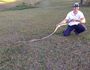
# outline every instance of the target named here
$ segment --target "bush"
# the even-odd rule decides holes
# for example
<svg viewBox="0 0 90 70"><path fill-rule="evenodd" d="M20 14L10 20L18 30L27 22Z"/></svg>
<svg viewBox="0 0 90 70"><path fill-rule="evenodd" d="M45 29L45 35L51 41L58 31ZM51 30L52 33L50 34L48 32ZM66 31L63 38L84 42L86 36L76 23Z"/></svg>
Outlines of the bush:
<svg viewBox="0 0 90 70"><path fill-rule="evenodd" d="M22 2L22 3L14 7L9 9L10 10L20 10L32 8L36 8L36 5L33 6L33 5Z"/></svg>

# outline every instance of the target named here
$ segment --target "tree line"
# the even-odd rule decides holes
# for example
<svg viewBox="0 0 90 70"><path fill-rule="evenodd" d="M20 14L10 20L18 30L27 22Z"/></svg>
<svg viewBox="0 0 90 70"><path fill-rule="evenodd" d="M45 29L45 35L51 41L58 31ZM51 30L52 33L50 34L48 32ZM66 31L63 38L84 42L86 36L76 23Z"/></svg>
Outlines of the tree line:
<svg viewBox="0 0 90 70"><path fill-rule="evenodd" d="M80 4L83 5L90 6L90 0L80 0Z"/></svg>

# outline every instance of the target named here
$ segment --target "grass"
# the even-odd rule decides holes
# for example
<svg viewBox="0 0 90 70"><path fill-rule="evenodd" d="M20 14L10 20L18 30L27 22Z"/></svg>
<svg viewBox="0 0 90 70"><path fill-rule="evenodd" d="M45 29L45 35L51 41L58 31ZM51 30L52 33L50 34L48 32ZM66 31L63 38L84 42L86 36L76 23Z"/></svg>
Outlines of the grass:
<svg viewBox="0 0 90 70"><path fill-rule="evenodd" d="M31 43L29 42L28 41L34 38L41 38L48 35L49 34L54 30L56 24L60 22L64 17L65 19L66 14L71 10L71 6L73 2L72 0L47 0L49 1L45 0L48 2L44 2L42 7L42 4L39 5L39 8L28 9L22 10L14 10L0 11L0 50L0 70L89 70L90 68L90 46L90 28L89 22L90 22L89 18L90 14L89 15L90 10L89 7L81 7L81 9L85 15L87 22L86 27L87 25L88 30L80 35L81 36L76 36L73 32L69 37L65 37L62 35L62 31L63 31L65 27L61 27L54 35L47 39L40 41ZM24 42L17 42L19 41L26 41ZM48 3L48 4L45 3L49 2Z"/></svg>

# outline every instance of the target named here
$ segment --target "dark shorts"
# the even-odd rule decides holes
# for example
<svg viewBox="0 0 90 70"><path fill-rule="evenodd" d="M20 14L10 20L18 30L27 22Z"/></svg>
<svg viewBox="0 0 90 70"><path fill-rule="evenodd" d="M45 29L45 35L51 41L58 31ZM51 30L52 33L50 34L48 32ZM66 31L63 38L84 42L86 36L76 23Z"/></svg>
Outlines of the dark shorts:
<svg viewBox="0 0 90 70"><path fill-rule="evenodd" d="M73 30L75 33L75 34L79 34L85 31L86 29L84 25L80 24L71 26L68 25L66 29L65 29L63 34L65 35L63 36L69 36Z"/></svg>

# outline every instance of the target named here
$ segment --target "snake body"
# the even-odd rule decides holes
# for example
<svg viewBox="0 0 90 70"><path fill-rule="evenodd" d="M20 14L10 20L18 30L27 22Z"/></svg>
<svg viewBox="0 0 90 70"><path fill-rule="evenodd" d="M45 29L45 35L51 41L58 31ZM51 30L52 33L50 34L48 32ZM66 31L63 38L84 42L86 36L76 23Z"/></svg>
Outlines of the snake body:
<svg viewBox="0 0 90 70"><path fill-rule="evenodd" d="M56 27L52 33L47 36L44 37L39 39L33 39L29 41L31 42L35 42L36 41L43 40L51 36L56 32L59 27L66 25L67 24L61 24L57 26Z"/></svg>

